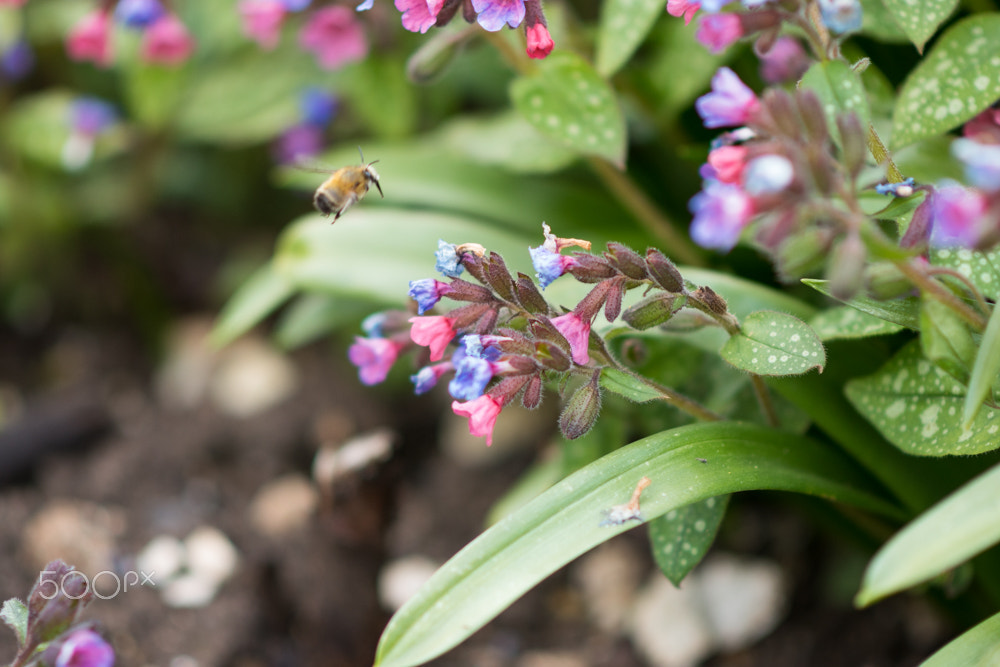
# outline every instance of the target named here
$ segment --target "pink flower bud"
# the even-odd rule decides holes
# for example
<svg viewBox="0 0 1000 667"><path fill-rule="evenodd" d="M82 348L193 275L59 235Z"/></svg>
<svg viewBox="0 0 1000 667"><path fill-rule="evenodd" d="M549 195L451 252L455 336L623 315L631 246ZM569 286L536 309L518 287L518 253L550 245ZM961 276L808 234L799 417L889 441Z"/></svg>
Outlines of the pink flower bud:
<svg viewBox="0 0 1000 667"><path fill-rule="evenodd" d="M278 0L242 0L238 7L241 16L244 33L259 44L263 49L272 50L277 46L280 40L281 29L286 13L285 5Z"/></svg>
<svg viewBox="0 0 1000 667"><path fill-rule="evenodd" d="M368 42L354 11L344 6L329 6L314 12L300 34L299 42L303 49L314 53L320 66L329 70L337 69L348 63L363 59L368 53Z"/></svg>
<svg viewBox="0 0 1000 667"><path fill-rule="evenodd" d="M194 41L185 25L174 14L168 14L151 25L144 33L141 49L141 57L146 63L173 66L181 65L189 58L194 49Z"/></svg>
<svg viewBox="0 0 1000 667"><path fill-rule="evenodd" d="M554 48L554 43L550 34L545 25L539 23L526 28L527 48L527 53L529 57L537 59L542 59L548 56Z"/></svg>
<svg viewBox="0 0 1000 667"><path fill-rule="evenodd" d="M105 11L97 10L87 15L72 28L67 38L67 51L71 59L78 61L90 61L99 66L106 67L110 65L113 59L110 37L111 23L109 14Z"/></svg>

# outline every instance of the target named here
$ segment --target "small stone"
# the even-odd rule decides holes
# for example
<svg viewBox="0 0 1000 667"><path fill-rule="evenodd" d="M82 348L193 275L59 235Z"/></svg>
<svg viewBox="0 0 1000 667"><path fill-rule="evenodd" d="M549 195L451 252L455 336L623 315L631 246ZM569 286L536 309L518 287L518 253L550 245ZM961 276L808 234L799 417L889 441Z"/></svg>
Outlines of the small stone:
<svg viewBox="0 0 1000 667"><path fill-rule="evenodd" d="M136 567L157 585L161 585L180 571L185 566L186 550L181 541L171 536L161 535L151 540L136 557Z"/></svg>
<svg viewBox="0 0 1000 667"><path fill-rule="evenodd" d="M606 632L616 634L622 629L635 599L642 575L642 561L626 541L611 541L597 548L580 560L573 570L574 579L580 587L588 615L598 627Z"/></svg>
<svg viewBox="0 0 1000 667"><path fill-rule="evenodd" d="M216 584L220 584L230 577L235 571L239 558L236 548L224 533L213 527L204 525L195 529L185 538L184 543L187 554L187 563L190 577L212 581Z"/></svg>
<svg viewBox="0 0 1000 667"><path fill-rule="evenodd" d="M125 527L125 514L120 510L77 500L55 500L48 503L25 524L22 534L22 545L31 565L40 569L53 559L60 558L91 578L105 570L113 571L118 550L117 539Z"/></svg>
<svg viewBox="0 0 1000 667"><path fill-rule="evenodd" d="M576 653L568 651L533 651L524 654L516 663L516 667L588 667L591 663L582 656Z"/></svg>
<svg viewBox="0 0 1000 667"><path fill-rule="evenodd" d="M693 667L715 650L711 629L701 615L699 609L700 602L696 585L692 585L690 575L678 590L660 573L656 571L640 593L630 620L629 633L636 647L653 667Z"/></svg>
<svg viewBox="0 0 1000 667"><path fill-rule="evenodd" d="M328 490L334 486L338 478L361 471L371 465L387 460L392 454L393 443L396 439L395 433L389 429L378 429L353 438L340 446L324 445L318 450L313 462L312 471L313 478L320 487Z"/></svg>
<svg viewBox="0 0 1000 667"><path fill-rule="evenodd" d="M288 358L257 337L249 337L240 340L225 349L210 383L209 396L214 404L225 414L239 418L246 418L260 413L288 399L298 388L299 380L295 367Z"/></svg>
<svg viewBox="0 0 1000 667"><path fill-rule="evenodd" d="M259 531L267 536L278 537L291 533L307 525L318 504L318 495L316 490L307 478L299 474L290 474L267 483L258 491L250 504L249 510L251 523Z"/></svg>
<svg viewBox="0 0 1000 667"><path fill-rule="evenodd" d="M213 348L208 339L212 328L212 321L206 317L195 317L183 320L170 331L167 337L165 358L157 370L154 380L155 391L160 402L169 408L182 409L192 409L198 406L205 398L212 374L221 352Z"/></svg>
<svg viewBox="0 0 1000 667"><path fill-rule="evenodd" d="M438 568L439 564L423 556L408 556L388 563L381 571L378 578L378 595L380 602L385 609L395 612L405 604L430 578Z"/></svg>
<svg viewBox="0 0 1000 667"><path fill-rule="evenodd" d="M704 611L719 645L723 651L735 651L746 647L767 635L779 624L786 604L786 598L781 570L777 564L763 559L742 558L731 554L715 553L699 568L698 576Z"/></svg>
<svg viewBox="0 0 1000 667"><path fill-rule="evenodd" d="M219 587L219 581L211 576L190 572L176 577L166 582L161 588L161 597L166 605L176 608L200 608L206 606L214 599Z"/></svg>

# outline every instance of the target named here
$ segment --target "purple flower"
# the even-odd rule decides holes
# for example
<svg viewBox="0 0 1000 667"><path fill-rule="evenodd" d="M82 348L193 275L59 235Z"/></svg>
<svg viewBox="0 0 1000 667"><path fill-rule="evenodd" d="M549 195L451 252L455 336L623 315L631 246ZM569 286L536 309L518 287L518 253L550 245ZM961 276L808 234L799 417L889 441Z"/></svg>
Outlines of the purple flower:
<svg viewBox="0 0 1000 667"><path fill-rule="evenodd" d="M742 176L744 189L749 195L756 196L780 192L790 185L794 178L794 168L789 159L781 155L771 154L755 158L748 163Z"/></svg>
<svg viewBox="0 0 1000 667"><path fill-rule="evenodd" d="M749 196L738 186L710 181L705 184L704 189L693 197L689 204L689 208L694 215L690 231L692 239L703 247L716 249L722 251L729 251L736 243L742 230L753 216L753 203Z"/></svg>
<svg viewBox="0 0 1000 667"><path fill-rule="evenodd" d="M438 272L447 277L456 278L460 276L464 270L460 257L456 250L456 246L439 239L438 249L435 253L436 264L435 268Z"/></svg>
<svg viewBox="0 0 1000 667"><path fill-rule="evenodd" d="M279 0L284 5L286 10L290 12L298 12L308 8L311 3L311 0Z"/></svg>
<svg viewBox="0 0 1000 667"><path fill-rule="evenodd" d="M428 310L434 307L443 295L447 294L453 291L452 287L448 284L432 279L421 279L423 280L410 281L408 295L418 303L418 314L422 315Z"/></svg>
<svg viewBox="0 0 1000 667"><path fill-rule="evenodd" d="M322 128L308 123L301 123L286 130L278 139L274 147L274 157L280 164L296 164L316 156L322 151L324 144L324 133Z"/></svg>
<svg viewBox="0 0 1000 667"><path fill-rule="evenodd" d="M932 227L930 238L931 245L938 247L952 247L957 246L974 248L980 239L982 230L981 221L987 207L986 198L976 190L968 189L956 184L947 184L937 189L932 195L931 209Z"/></svg>
<svg viewBox="0 0 1000 667"><path fill-rule="evenodd" d="M20 39L10 46L7 51L0 54L0 72L10 80L19 80L28 74L31 70L34 64L34 54L26 40Z"/></svg>
<svg viewBox="0 0 1000 667"><path fill-rule="evenodd" d="M702 11L712 14L718 13L723 7L731 2L731 0L699 0L698 3Z"/></svg>
<svg viewBox="0 0 1000 667"><path fill-rule="evenodd" d="M491 362L477 357L466 355L455 366L456 375L449 383L449 393L456 399L472 400L482 395L486 386L493 377Z"/></svg>
<svg viewBox="0 0 1000 667"><path fill-rule="evenodd" d="M362 383L369 386L382 382L386 377L391 367L397 358L402 345L389 339L383 338L365 338L358 336L349 349L348 354L350 360L359 370L359 376Z"/></svg>
<svg viewBox="0 0 1000 667"><path fill-rule="evenodd" d="M426 33L436 23L437 15L443 5L443 0L430 0L394 0L395 7L402 13L401 21L404 28L412 32Z"/></svg>
<svg viewBox="0 0 1000 667"><path fill-rule="evenodd" d="M541 287L544 289L556 279L567 272L572 267L578 263L572 256L565 256L553 251L545 245L528 249Z"/></svg>
<svg viewBox="0 0 1000 667"><path fill-rule="evenodd" d="M951 145L951 153L963 163L966 178L971 185L992 192L1000 190L1000 145L994 144L983 144L967 138L958 138Z"/></svg>
<svg viewBox="0 0 1000 667"><path fill-rule="evenodd" d="M845 33L857 31L861 28L863 17L861 3L857 0L818 0L822 21L833 33Z"/></svg>
<svg viewBox="0 0 1000 667"><path fill-rule="evenodd" d="M787 36L780 36L768 51L760 56L760 75L765 82L772 85L797 80L806 72L811 64L809 58L798 39Z"/></svg>
<svg viewBox="0 0 1000 667"><path fill-rule="evenodd" d="M115 660L113 648L97 633L88 629L74 631L62 645L55 660L55 667L113 667Z"/></svg>
<svg viewBox="0 0 1000 667"><path fill-rule="evenodd" d="M744 32L742 22L738 14L730 13L722 14L707 14L700 17L696 34L696 39L712 53L719 53L743 36Z"/></svg>
<svg viewBox="0 0 1000 667"><path fill-rule="evenodd" d="M506 24L513 28L519 26L525 17L525 6L523 0L472 0L473 7L478 14L477 21L485 30L492 32L499 31Z"/></svg>
<svg viewBox="0 0 1000 667"><path fill-rule="evenodd" d="M753 91L743 83L731 69L722 66L712 78L712 92L698 98L695 103L696 109L703 121L706 128L713 128L744 125L759 106L759 100Z"/></svg>
<svg viewBox="0 0 1000 667"><path fill-rule="evenodd" d="M319 127L325 127L332 119L337 111L338 101L334 95L318 87L309 87L300 96L300 106L303 122Z"/></svg>
<svg viewBox="0 0 1000 667"><path fill-rule="evenodd" d="M119 0L114 12L115 19L124 26L135 29L143 30L151 25L164 16L166 12L159 0Z"/></svg>
<svg viewBox="0 0 1000 667"><path fill-rule="evenodd" d="M489 335L467 334L462 339L464 354L470 356L487 360L493 362L497 361L502 353L498 346L500 342L512 340L503 336ZM453 359L457 364L458 360L453 357Z"/></svg>
<svg viewBox="0 0 1000 667"><path fill-rule="evenodd" d="M91 97L80 97L72 102L69 109L69 121L73 132L92 137L97 135L112 125L118 119L118 114L112 105L102 100Z"/></svg>
<svg viewBox="0 0 1000 667"><path fill-rule="evenodd" d="M437 383L443 374L454 369L452 362L444 362L423 367L415 374L410 377L415 386L415 394L421 395L431 390Z"/></svg>

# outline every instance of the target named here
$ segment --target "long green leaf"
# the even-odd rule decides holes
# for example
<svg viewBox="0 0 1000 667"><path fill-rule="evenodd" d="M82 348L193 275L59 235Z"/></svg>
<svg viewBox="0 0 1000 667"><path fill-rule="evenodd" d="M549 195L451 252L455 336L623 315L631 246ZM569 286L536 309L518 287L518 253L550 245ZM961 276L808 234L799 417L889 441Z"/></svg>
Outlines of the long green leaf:
<svg viewBox="0 0 1000 667"><path fill-rule="evenodd" d="M212 333L212 342L219 346L225 345L242 335L266 317L288 299L293 294L293 284L274 270L273 265L269 263L255 272L250 278L245 281L223 309Z"/></svg>
<svg viewBox="0 0 1000 667"><path fill-rule="evenodd" d="M375 662L379 667L400 667L423 664L457 645L548 575L588 550L637 524L601 525L603 511L628 501L639 479L645 475L652 481L641 497L641 519L647 521L694 502L735 491L771 489L809 493L887 515L898 516L897 509L874 494L868 477L839 455L803 437L739 423L693 424L657 434L621 448L566 478L515 513L492 527L447 562L412 600L397 612L382 635Z"/></svg>
<svg viewBox="0 0 1000 667"><path fill-rule="evenodd" d="M857 295L844 303L860 311L903 327L915 330L919 330L919 300L915 297L908 297L879 301L863 295ZM830 281L814 279L802 279L803 283L824 294L833 298L828 285Z"/></svg>
<svg viewBox="0 0 1000 667"><path fill-rule="evenodd" d="M963 427L968 427L976 417L983 402L991 393L992 385L995 380L1000 369L1000 308L995 307L986 328L974 362L963 407Z"/></svg>
<svg viewBox="0 0 1000 667"><path fill-rule="evenodd" d="M932 578L966 561L1000 541L1000 466L996 466L962 487L921 515L888 541L876 554L867 568L856 603L863 606Z"/></svg>
<svg viewBox="0 0 1000 667"><path fill-rule="evenodd" d="M953 667L957 665L964 667L989 667L1000 663L1000 614L995 614L961 635L939 650L927 660L922 663L920 667Z"/></svg>

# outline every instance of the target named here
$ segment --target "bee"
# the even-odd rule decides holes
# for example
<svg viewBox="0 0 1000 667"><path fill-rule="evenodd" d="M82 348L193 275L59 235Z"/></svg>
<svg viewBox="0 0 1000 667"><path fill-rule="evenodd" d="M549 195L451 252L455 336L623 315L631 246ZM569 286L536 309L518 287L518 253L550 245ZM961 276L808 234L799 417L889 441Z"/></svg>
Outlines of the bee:
<svg viewBox="0 0 1000 667"><path fill-rule="evenodd" d="M334 213L333 223L337 220L346 210L359 201L366 195L373 183L378 190L381 197L385 198L381 189L379 176L373 166L378 160L366 164L361 153L362 164L353 166L343 167L333 172L328 179L321 184L315 192L313 202L316 209L326 217Z"/></svg>

